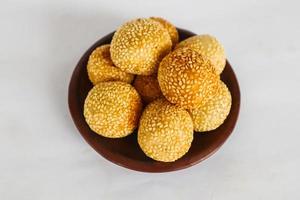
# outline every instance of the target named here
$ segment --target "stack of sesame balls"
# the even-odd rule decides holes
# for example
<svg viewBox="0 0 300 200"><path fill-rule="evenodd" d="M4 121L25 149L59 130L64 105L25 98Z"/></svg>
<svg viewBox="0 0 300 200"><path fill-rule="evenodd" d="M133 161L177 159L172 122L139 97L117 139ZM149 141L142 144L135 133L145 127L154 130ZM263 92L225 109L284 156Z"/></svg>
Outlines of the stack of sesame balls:
<svg viewBox="0 0 300 200"><path fill-rule="evenodd" d="M172 162L180 158L187 153L193 140L193 134L200 134L218 128L224 121L230 112L231 104L231 95L226 85L219 79L226 63L226 59L223 47L212 35L199 35L191 37L178 43L179 38L176 28L169 22L164 19L155 17L132 20L122 25L115 33L110 44L100 46L91 53L87 66L88 76L94 86L87 95L84 106L84 116L89 127L96 133L105 137L114 138L121 138L130 134L138 128L137 142L146 155L155 160L165 162Z"/></svg>

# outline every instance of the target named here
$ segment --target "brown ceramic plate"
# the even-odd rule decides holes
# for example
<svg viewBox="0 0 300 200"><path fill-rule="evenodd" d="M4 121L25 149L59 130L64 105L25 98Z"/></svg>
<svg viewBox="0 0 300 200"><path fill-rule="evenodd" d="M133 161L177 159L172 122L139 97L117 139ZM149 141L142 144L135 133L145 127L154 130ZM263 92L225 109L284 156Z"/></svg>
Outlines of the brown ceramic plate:
<svg viewBox="0 0 300 200"><path fill-rule="evenodd" d="M86 141L100 154L107 159L116 164L133 170L148 172L167 172L186 168L196 164L202 161L217 151L230 135L234 128L238 117L240 104L240 94L238 82L232 68L227 61L225 69L221 75L221 79L227 84L232 96L232 106L229 115L223 124L216 130L205 133L195 133L193 142L189 152L177 161L170 163L166 163L155 161L147 157L140 148L137 142L137 131L127 137L119 139L112 139L103 137L93 132L86 123L83 114L83 105L88 92L92 88L92 84L88 79L86 66L89 56L94 49L99 46L105 44L109 44L114 33L110 33L98 41L87 50L78 63L72 75L69 87L68 99L70 112L74 122L79 131ZM178 28L180 40L196 35L194 33Z"/></svg>

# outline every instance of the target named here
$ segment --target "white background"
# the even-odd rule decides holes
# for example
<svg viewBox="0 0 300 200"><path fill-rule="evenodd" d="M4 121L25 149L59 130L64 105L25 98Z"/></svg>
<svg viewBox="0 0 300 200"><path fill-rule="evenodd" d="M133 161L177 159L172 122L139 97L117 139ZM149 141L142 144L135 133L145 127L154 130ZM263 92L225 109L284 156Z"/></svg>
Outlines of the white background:
<svg viewBox="0 0 300 200"><path fill-rule="evenodd" d="M230 200L241 199L300 199L300 194L300 127L300 22L299 1L258 0L254 1L229 0L223 1L154 0L140 1L86 0L26 1L0 0L0 7L0 196L0 200L21 199L35 200L73 199L208 199L213 200L226 199ZM91 44L129 19L145 16L163 16L179 27L185 28L197 33L209 33L216 36L224 45L228 57L239 79L242 101L239 121L231 137L219 151L207 160L188 169L176 172L160 174L151 174L136 172L114 165L100 156L85 142L76 129L71 120L67 104L67 90L71 73L80 57Z"/></svg>

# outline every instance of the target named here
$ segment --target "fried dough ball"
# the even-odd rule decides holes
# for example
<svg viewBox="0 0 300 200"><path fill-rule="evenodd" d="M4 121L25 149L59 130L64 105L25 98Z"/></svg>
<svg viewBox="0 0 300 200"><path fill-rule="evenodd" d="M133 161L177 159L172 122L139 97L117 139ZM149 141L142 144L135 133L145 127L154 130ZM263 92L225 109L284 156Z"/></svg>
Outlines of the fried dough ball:
<svg viewBox="0 0 300 200"><path fill-rule="evenodd" d="M171 51L172 44L170 36L168 32L160 23L150 19L140 18L142 19L138 19L130 21L121 26L115 33L111 42L111 46L110 50L113 63L122 70L128 73L136 74L141 75L150 75L156 72L158 67L159 63L163 57Z"/></svg>
<svg viewBox="0 0 300 200"><path fill-rule="evenodd" d="M196 51L202 55L203 56L209 59L215 68L217 73L221 74L226 64L226 57L224 49L221 43L214 37L210 35L197 35L184 40L177 45L176 48L187 47L192 49Z"/></svg>
<svg viewBox="0 0 300 200"><path fill-rule="evenodd" d="M84 116L89 127L96 133L105 137L113 138L117 138L124 137L132 133L135 128L137 127L140 114L142 109L142 105L140 97L136 90L130 84L122 82L101 82L92 88L89 92L85 100L84 107Z"/></svg>
<svg viewBox="0 0 300 200"><path fill-rule="evenodd" d="M103 45L99 47L98 47L93 51L89 57L89 58L87 66L87 70L89 78L94 85L95 85L100 82L111 81L120 81L124 82L131 83L134 77L134 75L121 71L119 68L115 67L110 57L110 45Z"/></svg>
<svg viewBox="0 0 300 200"><path fill-rule="evenodd" d="M175 47L175 46L178 42L179 38L178 32L176 28L173 24L166 20L162 18L158 17L151 17L149 18L158 22L165 28L166 28L171 38L172 42L172 46Z"/></svg>
<svg viewBox="0 0 300 200"><path fill-rule="evenodd" d="M232 101L230 92L225 84L221 81L220 82L220 86L216 95L211 98L207 102L196 109L190 110L190 113L193 120L194 126L194 130L198 132L210 131L215 129L219 127L225 120L230 112Z"/></svg>
<svg viewBox="0 0 300 200"><path fill-rule="evenodd" d="M188 48L179 48L166 56L160 64L158 72L158 81L162 92L165 97L172 103L182 107L186 109L192 109L196 108L210 97L216 93L218 85L219 77L216 73L214 68L210 61L193 50Z"/></svg>
<svg viewBox="0 0 300 200"><path fill-rule="evenodd" d="M193 123L191 118L188 112L182 108L176 106L169 103L166 99L162 98L154 101L148 105L142 114L138 131L138 142L141 148L146 155L151 158L158 161L167 162L172 162L180 158L187 153L191 145L193 138Z"/></svg>
<svg viewBox="0 0 300 200"><path fill-rule="evenodd" d="M163 96L158 83L156 74L148 76L138 75L137 75L134 81L133 85L140 95L144 103L145 102L147 104L158 98Z"/></svg>

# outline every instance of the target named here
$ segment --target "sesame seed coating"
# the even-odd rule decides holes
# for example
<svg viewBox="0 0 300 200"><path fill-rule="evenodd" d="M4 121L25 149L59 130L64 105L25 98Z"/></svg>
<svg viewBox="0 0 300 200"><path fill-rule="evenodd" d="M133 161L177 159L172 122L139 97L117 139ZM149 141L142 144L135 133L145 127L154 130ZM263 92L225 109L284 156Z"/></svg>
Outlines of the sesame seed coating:
<svg viewBox="0 0 300 200"><path fill-rule="evenodd" d="M197 108L201 103L201 102L205 101L217 91L219 77L216 73L210 61L195 51L191 49L187 48L179 48L168 55L164 58L160 64L158 71L158 81L163 94L170 102L182 107L186 109L190 109Z"/></svg>
<svg viewBox="0 0 300 200"><path fill-rule="evenodd" d="M134 77L134 75L121 71L119 68L115 67L110 57L110 45L103 45L101 46L96 48L91 54L88 61L87 68L89 78L94 85L95 85L100 82L111 81L121 81L129 83L131 83Z"/></svg>
<svg viewBox="0 0 300 200"><path fill-rule="evenodd" d="M172 162L178 159L188 152L192 142L193 138L193 123L191 118L188 112L182 108L176 106L169 103L166 99L162 98L154 101L149 104L144 111L142 115L140 120L140 124L138 132L138 142L141 148L146 155L151 158L158 161L168 162Z"/></svg>
<svg viewBox="0 0 300 200"><path fill-rule="evenodd" d="M157 78L157 74L156 74L148 76L138 75L137 75L134 81L134 83L133 85L140 95L144 103L145 102L147 104L158 98L163 96L158 83Z"/></svg>
<svg viewBox="0 0 300 200"><path fill-rule="evenodd" d="M215 68L218 74L221 74L226 64L226 57L224 49L221 43L214 37L210 35L198 35L189 38L179 43L175 48L188 47L196 51L209 59Z"/></svg>
<svg viewBox="0 0 300 200"><path fill-rule="evenodd" d="M179 38L178 32L175 26L168 21L162 18L158 17L151 17L149 18L158 22L162 25L163 25L164 28L166 28L171 38L172 42L172 46L175 47L175 46L178 42Z"/></svg>
<svg viewBox="0 0 300 200"><path fill-rule="evenodd" d="M136 90L128 83L120 82L101 82L92 88L89 92L85 100L84 107L84 116L89 127L96 133L105 137L113 138L117 138L124 137L132 133L137 126L139 117L142 109L142 105L140 97Z"/></svg>
<svg viewBox="0 0 300 200"><path fill-rule="evenodd" d="M194 109L189 111L193 120L194 126L194 130L198 132L201 132L213 130L219 127L224 122L228 115L230 111L232 101L231 100L231 96L230 92L225 84L221 81L220 82L220 86L216 95L204 104L199 107L200 108Z"/></svg>
<svg viewBox="0 0 300 200"><path fill-rule="evenodd" d="M150 75L156 72L158 67L159 63L164 56L171 51L172 43L169 35L166 29L159 23L153 20L149 19L137 19L128 22L121 26L115 33L111 42L111 46L110 50L113 63L122 70L129 73L141 75Z"/></svg>

